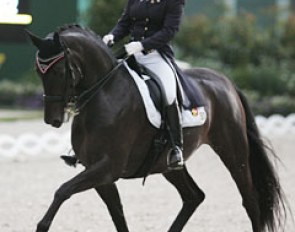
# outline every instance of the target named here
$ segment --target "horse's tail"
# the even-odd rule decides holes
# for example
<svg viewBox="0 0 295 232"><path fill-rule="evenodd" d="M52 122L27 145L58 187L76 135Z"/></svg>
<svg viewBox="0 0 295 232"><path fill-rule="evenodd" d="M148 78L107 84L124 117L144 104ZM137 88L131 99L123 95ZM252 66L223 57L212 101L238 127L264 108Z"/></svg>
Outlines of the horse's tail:
<svg viewBox="0 0 295 232"><path fill-rule="evenodd" d="M284 226L286 218L286 207L285 198L284 194L280 185L279 179L275 170L268 156L268 151L276 158L277 158L273 150L267 147L262 140L260 135L258 129L255 119L249 106L247 100L243 94L238 89L238 93L242 103L246 116L247 136L249 144L250 158L250 166L252 177L253 183L258 193L259 204L260 212L261 210L260 220L263 231L267 229L272 232L277 231L279 228Z"/></svg>

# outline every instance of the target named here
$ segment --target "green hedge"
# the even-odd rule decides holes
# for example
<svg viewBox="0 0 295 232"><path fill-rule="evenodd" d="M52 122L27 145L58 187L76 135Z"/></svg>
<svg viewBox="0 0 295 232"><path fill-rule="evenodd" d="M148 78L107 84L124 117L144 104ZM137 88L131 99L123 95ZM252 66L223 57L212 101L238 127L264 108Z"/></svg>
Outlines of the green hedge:
<svg viewBox="0 0 295 232"><path fill-rule="evenodd" d="M219 59L225 64L236 66L252 63L259 66L262 57L272 57L278 62L284 59L295 59L295 16L291 15L288 21L284 26L274 25L269 28L261 28L257 22L255 16L249 14L245 14L241 16L233 18L220 18L214 21L210 18L204 15L199 15L185 18L180 31L175 40L175 44L179 47L180 51L179 56L184 58L193 57L207 57Z"/></svg>
<svg viewBox="0 0 295 232"><path fill-rule="evenodd" d="M122 13L127 1L125 0L91 0L91 3L88 11L86 16L85 17L85 21L88 21L88 26L97 33L101 36L102 36L109 32L115 25Z"/></svg>
<svg viewBox="0 0 295 232"><path fill-rule="evenodd" d="M256 115L260 115L269 116L275 114L280 114L286 116L290 114L295 112L295 97L288 96L284 95L276 96L261 96L258 92L245 90L243 91L246 96L253 111Z"/></svg>
<svg viewBox="0 0 295 232"><path fill-rule="evenodd" d="M236 85L247 93L254 92L257 99L253 100L253 94L248 95L251 100L251 105L255 112L267 115L273 113L280 113L287 114L295 111L295 16L291 15L288 21L285 25L274 25L269 28L261 28L253 15L249 14L245 14L235 18L221 18L214 20L204 15L199 15L184 19L181 30L173 43L177 48L177 56L189 62L195 66L203 66L215 69L227 75Z"/></svg>
<svg viewBox="0 0 295 232"><path fill-rule="evenodd" d="M43 91L41 86L37 86L37 85L31 82L21 83L17 83L5 80L0 82L0 107L5 108L17 108L36 109L41 108L43 105L42 93Z"/></svg>

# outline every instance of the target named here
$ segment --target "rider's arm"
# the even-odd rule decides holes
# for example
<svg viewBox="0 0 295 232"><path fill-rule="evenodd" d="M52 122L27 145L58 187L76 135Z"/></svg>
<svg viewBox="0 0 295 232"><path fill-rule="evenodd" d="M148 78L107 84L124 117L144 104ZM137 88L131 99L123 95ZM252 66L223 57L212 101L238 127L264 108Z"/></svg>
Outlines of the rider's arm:
<svg viewBox="0 0 295 232"><path fill-rule="evenodd" d="M129 0L127 5L125 8L123 13L118 21L118 22L114 28L110 33L114 35L114 40L115 42L119 41L128 35L129 35L130 31L131 22L132 22L129 15L129 10L133 0Z"/></svg>

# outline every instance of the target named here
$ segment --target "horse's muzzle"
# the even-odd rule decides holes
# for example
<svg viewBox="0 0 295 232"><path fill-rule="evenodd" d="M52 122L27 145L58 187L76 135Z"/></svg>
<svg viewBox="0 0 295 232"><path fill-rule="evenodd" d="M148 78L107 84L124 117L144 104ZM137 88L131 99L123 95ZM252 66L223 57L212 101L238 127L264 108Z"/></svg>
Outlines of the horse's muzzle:
<svg viewBox="0 0 295 232"><path fill-rule="evenodd" d="M63 112L53 111L49 111L45 110L44 115L44 119L45 123L50 125L56 128L60 128L63 123L64 119L64 117Z"/></svg>
<svg viewBox="0 0 295 232"><path fill-rule="evenodd" d="M64 119L64 104L63 102L51 101L45 101L44 108L44 119L45 123L50 125L56 128L60 128L63 123Z"/></svg>
<svg viewBox="0 0 295 232"><path fill-rule="evenodd" d="M56 128L60 128L63 123L63 120L61 119L53 119L51 120L45 117L44 119L45 123L50 125Z"/></svg>
<svg viewBox="0 0 295 232"><path fill-rule="evenodd" d="M54 120L51 125L56 128L60 128L63 122L59 120Z"/></svg>

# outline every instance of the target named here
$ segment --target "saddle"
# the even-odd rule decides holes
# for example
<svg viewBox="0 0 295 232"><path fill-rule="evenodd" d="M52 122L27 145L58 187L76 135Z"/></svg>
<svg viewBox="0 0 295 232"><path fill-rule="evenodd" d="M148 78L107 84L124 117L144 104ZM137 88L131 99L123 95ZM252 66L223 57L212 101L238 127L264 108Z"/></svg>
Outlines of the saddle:
<svg viewBox="0 0 295 232"><path fill-rule="evenodd" d="M167 106L167 101L164 88L158 76L152 71L148 69L144 66L138 63L137 62L134 56L130 56L126 61L129 67L139 75L145 82L149 90L150 96L155 105L156 109L160 112L163 117L164 114L165 106Z"/></svg>
<svg viewBox="0 0 295 232"><path fill-rule="evenodd" d="M126 61L129 67L134 71L144 80L149 90L150 96L156 108L161 114L163 117L165 108L168 105L166 97L165 90L161 81L159 77L151 70L142 65L137 62L134 56L130 56ZM197 107L204 106L203 97L198 93L201 91L196 90L197 86L194 86L193 84L177 66L173 64L175 66L176 73L179 80L177 83L177 100L181 109L191 110Z"/></svg>
<svg viewBox="0 0 295 232"><path fill-rule="evenodd" d="M167 62L172 64L175 70L176 74L178 78L177 85L177 98L179 106L184 109L188 110L192 110L197 107L204 106L204 101L203 97L200 93L199 87L195 85L187 76L178 66L174 61L169 61L169 59L162 54L163 59ZM162 104L167 102L164 89L162 84L158 76L153 72L137 62L134 56L129 56L126 61L129 67L134 71L142 78L145 79L147 85L152 99L157 109L162 113L161 106L161 101ZM127 54L125 49L126 48L122 47L114 53L115 57L119 60L125 58ZM148 76L148 79L143 78L144 76Z"/></svg>

